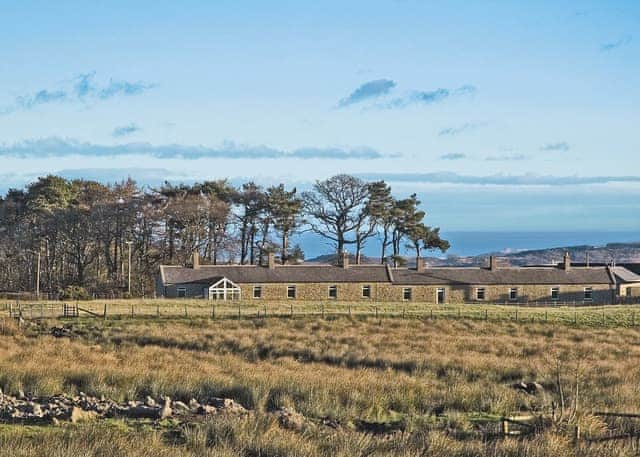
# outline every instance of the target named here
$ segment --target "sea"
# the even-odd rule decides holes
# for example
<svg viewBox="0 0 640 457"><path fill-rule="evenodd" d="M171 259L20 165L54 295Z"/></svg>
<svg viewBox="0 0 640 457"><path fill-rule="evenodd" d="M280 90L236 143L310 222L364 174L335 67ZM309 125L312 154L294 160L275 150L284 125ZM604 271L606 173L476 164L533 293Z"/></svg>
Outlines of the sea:
<svg viewBox="0 0 640 457"><path fill-rule="evenodd" d="M444 254L437 252L424 253L424 255L444 257L448 255L463 256L472 256L490 253L505 253L561 247L588 245L593 246L603 246L609 243L640 243L640 231L442 231L441 236L450 242L451 248ZM293 238L293 243L299 243L305 254L305 258L310 259L321 255L333 253L334 249L332 242L319 235L307 232ZM375 237L367 241L363 253L368 256L380 256L380 241ZM352 245L347 249L354 250Z"/></svg>

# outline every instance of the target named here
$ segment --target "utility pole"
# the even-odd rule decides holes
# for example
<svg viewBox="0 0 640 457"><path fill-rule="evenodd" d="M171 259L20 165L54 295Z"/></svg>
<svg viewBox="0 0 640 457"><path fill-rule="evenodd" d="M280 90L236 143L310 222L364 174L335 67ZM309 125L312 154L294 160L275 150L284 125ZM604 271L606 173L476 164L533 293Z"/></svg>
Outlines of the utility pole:
<svg viewBox="0 0 640 457"><path fill-rule="evenodd" d="M132 241L125 241L128 246L128 293L130 298L131 296L131 277L132 269L131 271L132 263L131 265L132 259L132 250L131 252Z"/></svg>
<svg viewBox="0 0 640 457"><path fill-rule="evenodd" d="M40 279L41 259L41 252L39 248L37 255L37 262L36 283L36 297L39 302L40 299Z"/></svg>

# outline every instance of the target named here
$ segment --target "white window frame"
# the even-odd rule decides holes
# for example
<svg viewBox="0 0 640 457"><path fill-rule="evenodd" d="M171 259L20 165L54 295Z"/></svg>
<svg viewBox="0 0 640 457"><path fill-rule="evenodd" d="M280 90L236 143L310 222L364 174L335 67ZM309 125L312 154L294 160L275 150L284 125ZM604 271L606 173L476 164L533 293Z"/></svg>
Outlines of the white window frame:
<svg viewBox="0 0 640 457"><path fill-rule="evenodd" d="M550 290L550 296L552 301L559 301L560 297L560 287L556 286L557 287L552 287ZM554 297L554 290L556 293L556 297Z"/></svg>
<svg viewBox="0 0 640 457"><path fill-rule="evenodd" d="M241 300L241 288L230 280L224 277L208 287L208 300L215 300L230 301Z"/></svg>
<svg viewBox="0 0 640 457"><path fill-rule="evenodd" d="M296 285L287 285L287 298L290 299L296 299L297 297L297 289ZM293 291L293 296L290 295L290 291Z"/></svg>
<svg viewBox="0 0 640 457"><path fill-rule="evenodd" d="M255 299L262 299L262 285L254 285L252 291L252 298ZM258 292L258 296L256 296L256 292Z"/></svg>
<svg viewBox="0 0 640 457"><path fill-rule="evenodd" d="M182 286L181 287L177 287L176 297L179 298L186 298L186 287ZM182 292L182 296L181 294Z"/></svg>
<svg viewBox="0 0 640 457"><path fill-rule="evenodd" d="M509 300L512 301L517 301L519 297L519 291L518 287L513 287L509 288Z"/></svg>
<svg viewBox="0 0 640 457"><path fill-rule="evenodd" d="M486 288L484 287L476 287L475 290L475 299L478 301L485 301L486 299ZM479 296L482 295L482 297Z"/></svg>
<svg viewBox="0 0 640 457"><path fill-rule="evenodd" d="M413 297L413 292L411 287L404 287L402 291L402 295L403 301L412 301ZM407 296L407 291L408 293L408 299Z"/></svg>
<svg viewBox="0 0 640 457"><path fill-rule="evenodd" d="M327 295L328 299L335 300L338 298L338 292L337 285L329 285L327 291ZM334 296L332 296L332 291L334 291Z"/></svg>
<svg viewBox="0 0 640 457"><path fill-rule="evenodd" d="M446 302L446 288L442 287L436 289L436 304L442 304ZM439 295L441 291L442 293L442 301L439 300Z"/></svg>
<svg viewBox="0 0 640 457"><path fill-rule="evenodd" d="M371 285L363 285L362 288L362 298L369 299L371 298L371 294L372 288L371 290ZM366 295L365 293L366 290Z"/></svg>
<svg viewBox="0 0 640 457"><path fill-rule="evenodd" d="M593 300L593 287L584 287L584 294L583 298L585 302L592 302ZM589 294L589 297L587 297L587 294Z"/></svg>

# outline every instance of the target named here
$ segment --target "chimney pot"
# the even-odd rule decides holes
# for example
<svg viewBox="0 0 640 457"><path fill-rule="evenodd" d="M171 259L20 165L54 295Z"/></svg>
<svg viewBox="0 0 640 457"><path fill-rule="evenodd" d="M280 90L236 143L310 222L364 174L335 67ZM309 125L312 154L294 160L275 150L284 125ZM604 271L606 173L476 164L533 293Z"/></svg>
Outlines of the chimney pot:
<svg viewBox="0 0 640 457"><path fill-rule="evenodd" d="M424 266L424 261L422 257L417 257L416 260L416 270L417 272L421 272L424 270L425 264Z"/></svg>
<svg viewBox="0 0 640 457"><path fill-rule="evenodd" d="M341 254L341 264L342 268L349 268L349 252L347 251L343 251Z"/></svg>
<svg viewBox="0 0 640 457"><path fill-rule="evenodd" d="M276 266L275 259L275 254L273 253L268 253L267 259L268 263L268 265L267 265L269 269L275 269L275 264Z"/></svg>
<svg viewBox="0 0 640 457"><path fill-rule="evenodd" d="M194 251L192 257L193 269L198 269L200 268L199 253L196 251Z"/></svg>
<svg viewBox="0 0 640 457"><path fill-rule="evenodd" d="M491 271L496 271L498 268L498 264L497 257L492 255L489 259L489 267Z"/></svg>
<svg viewBox="0 0 640 457"><path fill-rule="evenodd" d="M566 271L570 270L571 266L571 260L569 252L565 252L563 262L563 269Z"/></svg>

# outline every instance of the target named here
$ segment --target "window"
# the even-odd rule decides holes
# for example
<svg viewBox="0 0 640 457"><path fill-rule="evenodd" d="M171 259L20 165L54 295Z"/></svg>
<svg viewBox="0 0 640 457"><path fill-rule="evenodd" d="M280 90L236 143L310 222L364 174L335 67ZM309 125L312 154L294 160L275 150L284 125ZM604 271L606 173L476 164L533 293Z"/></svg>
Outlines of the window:
<svg viewBox="0 0 640 457"><path fill-rule="evenodd" d="M410 288L403 288L403 300L408 301L410 301L412 298L412 289Z"/></svg>
<svg viewBox="0 0 640 457"><path fill-rule="evenodd" d="M328 298L332 299L336 299L337 297L337 286L335 285L333 285L328 287Z"/></svg>
<svg viewBox="0 0 640 457"><path fill-rule="evenodd" d="M584 290L584 300L587 301L592 301L593 299L593 291L592 287L585 287Z"/></svg>
<svg viewBox="0 0 640 457"><path fill-rule="evenodd" d="M287 286L287 297L290 299L295 299L296 297L296 286L294 285L291 285Z"/></svg>
<svg viewBox="0 0 640 457"><path fill-rule="evenodd" d="M485 288L476 288L476 300L485 300Z"/></svg>
<svg viewBox="0 0 640 457"><path fill-rule="evenodd" d="M221 300L225 301L230 300L240 300L241 296L241 288L227 278L222 278L208 288L208 298L211 300Z"/></svg>
<svg viewBox="0 0 640 457"><path fill-rule="evenodd" d="M253 298L256 299L260 299L262 296L262 286L254 286L253 289Z"/></svg>
<svg viewBox="0 0 640 457"><path fill-rule="evenodd" d="M362 288L362 298L370 298L371 296L371 286L369 285L363 285Z"/></svg>
<svg viewBox="0 0 640 457"><path fill-rule="evenodd" d="M510 288L509 291L509 300L514 301L516 301L518 298L518 288Z"/></svg>
<svg viewBox="0 0 640 457"><path fill-rule="evenodd" d="M437 295L436 300L437 298L437 304L441 304L444 303L446 298L445 293L445 289L443 288L438 288L437 291Z"/></svg>
<svg viewBox="0 0 640 457"><path fill-rule="evenodd" d="M185 298L186 296L186 287L178 287L177 290L177 297L180 298Z"/></svg>
<svg viewBox="0 0 640 457"><path fill-rule="evenodd" d="M555 287L551 288L551 300L557 301L558 300L559 300L560 291L559 287Z"/></svg>

